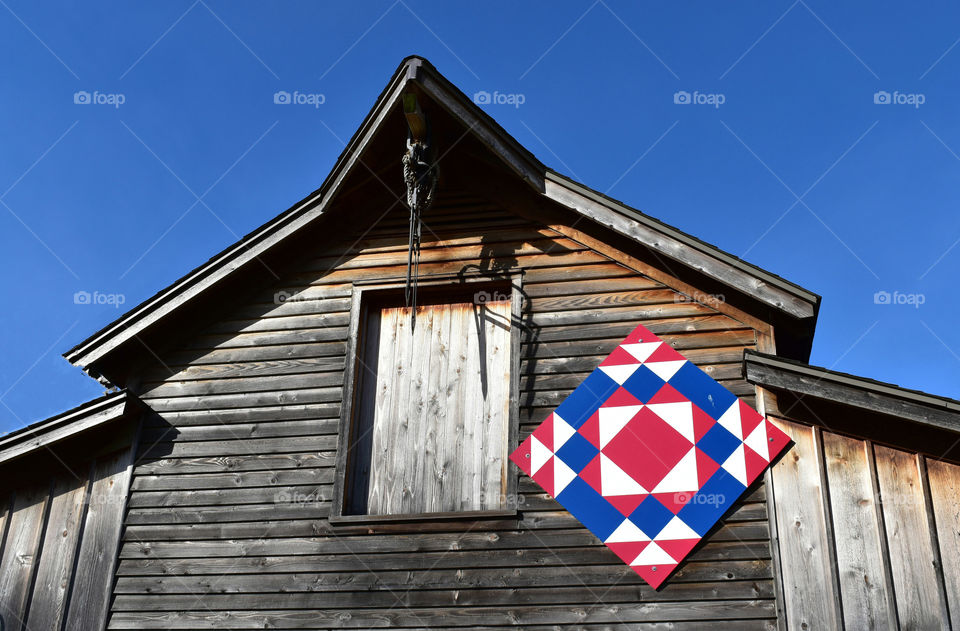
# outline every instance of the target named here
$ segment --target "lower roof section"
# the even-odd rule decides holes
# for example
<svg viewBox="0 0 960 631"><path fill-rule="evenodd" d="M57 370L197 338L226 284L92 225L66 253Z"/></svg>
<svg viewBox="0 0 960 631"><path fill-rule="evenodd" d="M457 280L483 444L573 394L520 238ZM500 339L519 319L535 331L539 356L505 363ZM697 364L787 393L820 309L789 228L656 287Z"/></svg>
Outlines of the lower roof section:
<svg viewBox="0 0 960 631"><path fill-rule="evenodd" d="M866 413L893 417L929 427L960 434L960 401L840 372L833 371L780 357L748 350L744 356L743 377L752 384L776 390L788 392L798 397L825 401L846 406Z"/></svg>
<svg viewBox="0 0 960 631"><path fill-rule="evenodd" d="M122 418L131 412L137 404L136 399L125 390L121 390L90 401L56 416L33 424L0 437L0 465L4 464L50 446L99 426Z"/></svg>

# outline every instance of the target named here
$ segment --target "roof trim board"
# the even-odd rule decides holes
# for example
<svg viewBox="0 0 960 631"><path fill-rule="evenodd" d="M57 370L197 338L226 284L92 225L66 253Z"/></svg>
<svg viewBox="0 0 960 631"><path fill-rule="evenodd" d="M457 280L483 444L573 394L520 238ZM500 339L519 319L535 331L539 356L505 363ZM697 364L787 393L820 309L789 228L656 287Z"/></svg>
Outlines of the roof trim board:
<svg viewBox="0 0 960 631"><path fill-rule="evenodd" d="M754 351L746 351L743 364L743 375L748 382L763 387L785 390L805 396L839 403L866 411L896 417L960 434L960 401L903 388L893 385L826 369Z"/></svg>
<svg viewBox="0 0 960 631"><path fill-rule="evenodd" d="M87 368L210 287L238 270L323 214L347 177L357 168L358 159L405 91L414 84L458 119L538 193L673 260L677 261L796 319L815 318L819 307L819 296L748 263L548 169L466 96L422 58L410 57L401 64L371 110L347 145L320 189L155 295L151 297L64 354L72 364Z"/></svg>
<svg viewBox="0 0 960 631"><path fill-rule="evenodd" d="M130 410L132 398L125 389L88 402L54 417L33 424L4 436L0 437L0 465L10 461L59 442L95 427L123 417Z"/></svg>

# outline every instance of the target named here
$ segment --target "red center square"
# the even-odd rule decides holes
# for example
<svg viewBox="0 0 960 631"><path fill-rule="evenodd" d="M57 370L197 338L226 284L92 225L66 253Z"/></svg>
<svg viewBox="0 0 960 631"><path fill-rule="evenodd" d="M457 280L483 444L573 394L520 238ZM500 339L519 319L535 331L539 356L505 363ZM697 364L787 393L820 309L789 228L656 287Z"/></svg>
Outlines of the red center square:
<svg viewBox="0 0 960 631"><path fill-rule="evenodd" d="M644 406L609 442L602 450L605 455L643 486L648 492L653 490L689 451L693 446L691 442L649 409Z"/></svg>

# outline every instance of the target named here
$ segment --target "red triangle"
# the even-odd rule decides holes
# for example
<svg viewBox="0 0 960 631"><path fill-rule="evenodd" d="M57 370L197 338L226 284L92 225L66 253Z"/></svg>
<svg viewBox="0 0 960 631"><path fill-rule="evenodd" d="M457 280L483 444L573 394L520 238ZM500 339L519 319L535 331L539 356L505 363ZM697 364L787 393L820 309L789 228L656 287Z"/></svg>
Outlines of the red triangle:
<svg viewBox="0 0 960 631"><path fill-rule="evenodd" d="M602 494L601 458L598 453L586 466L578 475L599 494Z"/></svg>
<svg viewBox="0 0 960 631"><path fill-rule="evenodd" d="M720 465L698 448L696 448L697 474L699 486L702 488L707 481L713 476L720 467Z"/></svg>
<svg viewBox="0 0 960 631"><path fill-rule="evenodd" d="M765 419L770 458L771 462L775 459L786 446L791 442L791 438L781 430L769 421Z"/></svg>
<svg viewBox="0 0 960 631"><path fill-rule="evenodd" d="M648 402L648 404L674 403L679 402L686 402L690 400L680 393L674 388L668 384L665 384Z"/></svg>
<svg viewBox="0 0 960 631"><path fill-rule="evenodd" d="M553 452L553 429L554 425L553 420L553 414L552 414L534 430L532 434L535 437L545 446Z"/></svg>
<svg viewBox="0 0 960 631"><path fill-rule="evenodd" d="M634 356L620 346L617 346L604 360L600 365L601 366L635 365L640 363Z"/></svg>
<svg viewBox="0 0 960 631"><path fill-rule="evenodd" d="M627 337L621 344L632 344L644 342L649 342L662 341L642 325L638 325Z"/></svg>
<svg viewBox="0 0 960 631"><path fill-rule="evenodd" d="M672 557L679 560L683 560L695 546L699 543L700 539L684 539L682 540L657 540L656 543Z"/></svg>
<svg viewBox="0 0 960 631"><path fill-rule="evenodd" d="M633 513L636 509L648 496L648 494L638 494L636 495L626 495L604 496L605 499L626 517Z"/></svg>
<svg viewBox="0 0 960 631"><path fill-rule="evenodd" d="M763 457L755 452L755 451L745 444L744 449L747 481L749 485L761 475L769 464Z"/></svg>
<svg viewBox="0 0 960 631"><path fill-rule="evenodd" d="M764 420L763 417L747 404L741 400L738 401L740 408L741 423L744 437L749 436L756 427Z"/></svg>
<svg viewBox="0 0 960 631"><path fill-rule="evenodd" d="M629 565L643 550L651 542L647 541L640 542L629 542L607 543L606 545L625 563Z"/></svg>
<svg viewBox="0 0 960 631"><path fill-rule="evenodd" d="M634 571L639 575L652 587L656 589L661 585L677 566L677 564L663 564L655 566L644 566L646 565L631 566Z"/></svg>
<svg viewBox="0 0 960 631"><path fill-rule="evenodd" d="M554 497L554 463L555 457L551 457L533 476L533 480L539 484L547 493Z"/></svg>
<svg viewBox="0 0 960 631"><path fill-rule="evenodd" d="M695 440L698 441L716 424L716 420L711 417L694 403L693 405L693 419Z"/></svg>
<svg viewBox="0 0 960 631"><path fill-rule="evenodd" d="M645 361L644 363L671 361L681 361L686 359L668 344L664 343L657 348Z"/></svg>
<svg viewBox="0 0 960 631"><path fill-rule="evenodd" d="M599 433L599 409L576 431L589 441L592 445L598 449L601 448Z"/></svg>
<svg viewBox="0 0 960 631"><path fill-rule="evenodd" d="M656 499L674 514L678 514L683 507L694 497L696 491L689 491L687 492L659 493L652 494Z"/></svg>
<svg viewBox="0 0 960 631"><path fill-rule="evenodd" d="M616 407L642 405L642 402L637 399L627 390L620 386L600 407Z"/></svg>
<svg viewBox="0 0 960 631"><path fill-rule="evenodd" d="M510 460L514 462L521 470L529 476L530 475L531 463L530 457L531 451L531 440L529 436L510 456Z"/></svg>

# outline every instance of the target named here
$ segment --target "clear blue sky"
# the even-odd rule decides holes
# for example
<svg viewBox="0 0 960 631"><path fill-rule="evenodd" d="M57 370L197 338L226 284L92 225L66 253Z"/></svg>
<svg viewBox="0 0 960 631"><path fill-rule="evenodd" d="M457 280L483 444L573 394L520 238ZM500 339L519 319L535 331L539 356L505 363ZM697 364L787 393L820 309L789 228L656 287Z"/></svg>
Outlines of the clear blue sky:
<svg viewBox="0 0 960 631"><path fill-rule="evenodd" d="M484 106L511 134L554 168L824 296L811 363L960 398L960 333L956 284L960 262L960 82L960 6L949 3L783 1L738 3L594 2L259 2L232 0L85 3L1 0L0 10L0 258L0 358L0 433L46 417L102 393L101 387L59 356L62 352L317 187L403 56L424 55L464 91L522 95L523 103ZM322 105L276 105L273 96L278 90L325 95ZM74 304L78 291L123 295L124 306ZM884 291L913 304L875 304L875 293ZM104 103L74 103L78 91ZM880 90L896 102L874 103Z"/></svg>

